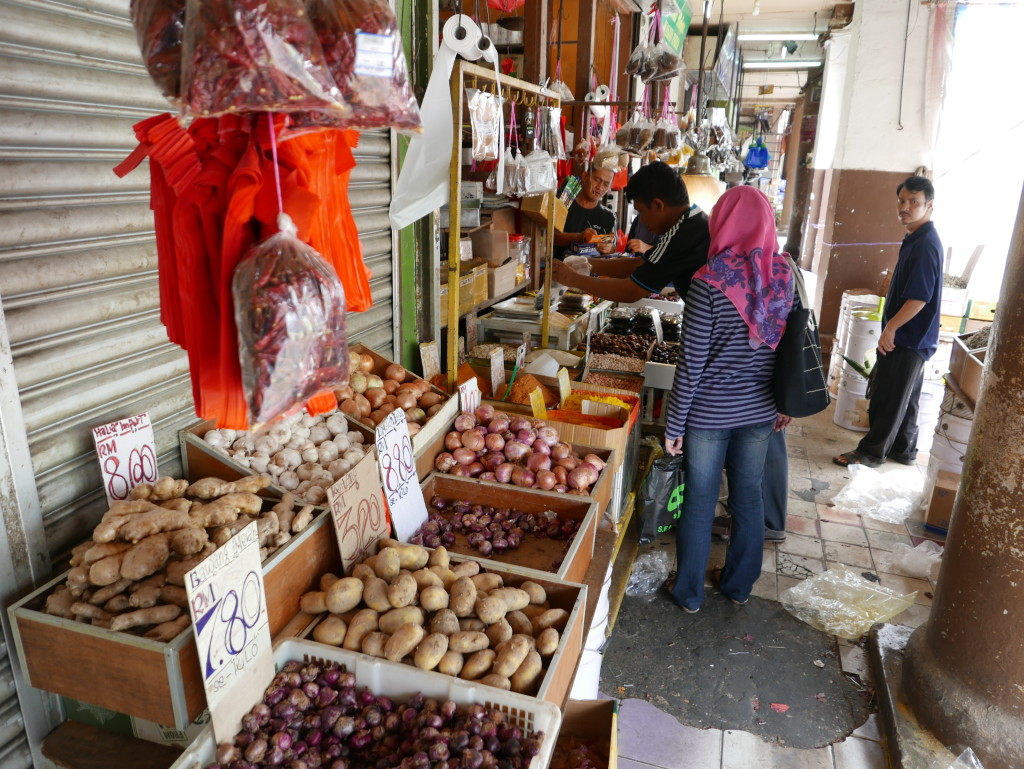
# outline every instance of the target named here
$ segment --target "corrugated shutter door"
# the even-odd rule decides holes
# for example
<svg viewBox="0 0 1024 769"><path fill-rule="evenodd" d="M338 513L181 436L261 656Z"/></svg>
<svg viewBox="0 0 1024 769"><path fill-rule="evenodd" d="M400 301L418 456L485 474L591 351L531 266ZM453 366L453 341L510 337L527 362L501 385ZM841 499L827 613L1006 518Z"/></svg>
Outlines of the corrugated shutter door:
<svg viewBox="0 0 1024 769"><path fill-rule="evenodd" d="M161 473L180 474L177 431L195 422L186 355L168 340L159 319L156 257L146 164L120 180L110 170L135 147L132 124L168 108L141 66L133 30L127 18L127 0L81 0L75 5L45 0L0 1L0 259L0 289L49 549L55 557L89 535L104 501L89 427L146 410L154 422ZM349 318L349 336L389 355L393 348L392 293L392 235L387 216L391 178L391 139L388 131L365 133L357 150L350 195L372 279L374 308ZM4 740L13 688L3 686L6 654L0 654L0 767L19 766Z"/></svg>

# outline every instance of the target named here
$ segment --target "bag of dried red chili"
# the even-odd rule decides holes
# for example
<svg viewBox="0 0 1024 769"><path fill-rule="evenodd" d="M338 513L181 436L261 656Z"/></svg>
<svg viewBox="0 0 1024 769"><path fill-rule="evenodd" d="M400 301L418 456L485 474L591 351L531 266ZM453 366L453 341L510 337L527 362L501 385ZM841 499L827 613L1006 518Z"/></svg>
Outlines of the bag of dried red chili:
<svg viewBox="0 0 1024 769"><path fill-rule="evenodd" d="M182 111L184 115L203 117L239 112L269 111L286 112L317 110L339 119L346 119L351 112L325 66L322 48L300 0L187 0L182 57Z"/></svg>
<svg viewBox="0 0 1024 769"><path fill-rule="evenodd" d="M348 383L348 356L344 290L336 274L317 252L297 238L295 226L286 214L280 214L278 222L281 231L252 247L235 269L232 285L243 384L250 412L250 425L255 428L299 408L314 395Z"/></svg>
<svg viewBox="0 0 1024 769"><path fill-rule="evenodd" d="M143 61L151 78L165 97L176 103L180 95L181 52L185 15L185 0L131 0L130 13Z"/></svg>
<svg viewBox="0 0 1024 769"><path fill-rule="evenodd" d="M296 127L324 126L367 129L389 127L408 133L422 131L418 106L410 85L407 66L395 16L386 0L307 0L307 11L321 43L329 70L341 91L342 97L352 109L351 116L339 118L333 115L315 114L295 116L294 123Z"/></svg>

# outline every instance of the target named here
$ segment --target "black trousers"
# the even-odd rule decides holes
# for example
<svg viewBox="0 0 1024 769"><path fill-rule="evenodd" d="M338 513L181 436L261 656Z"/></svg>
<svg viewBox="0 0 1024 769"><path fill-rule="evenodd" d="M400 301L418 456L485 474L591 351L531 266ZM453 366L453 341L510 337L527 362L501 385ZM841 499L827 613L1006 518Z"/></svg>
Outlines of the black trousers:
<svg viewBox="0 0 1024 769"><path fill-rule="evenodd" d="M881 462L892 454L904 459L913 459L917 451L919 399L923 382L924 360L917 352L909 348L897 346L886 355L878 355L868 412L870 429L858 446L858 451Z"/></svg>

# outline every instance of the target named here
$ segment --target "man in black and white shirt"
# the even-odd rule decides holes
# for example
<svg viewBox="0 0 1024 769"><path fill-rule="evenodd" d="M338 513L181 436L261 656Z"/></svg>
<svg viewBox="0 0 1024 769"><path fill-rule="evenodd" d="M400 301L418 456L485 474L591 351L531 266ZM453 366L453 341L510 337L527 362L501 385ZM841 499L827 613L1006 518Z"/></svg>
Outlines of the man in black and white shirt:
<svg viewBox="0 0 1024 769"><path fill-rule="evenodd" d="M641 168L631 178L625 190L644 225L661 238L643 258L634 256L609 259L590 259L593 275L585 276L557 261L553 265L552 278L560 284L579 289L601 299L622 302L633 302L660 292L669 284L674 284L680 294L684 295L695 272L707 262L709 245L708 215L690 203L687 190L678 172L666 164L655 162Z"/></svg>

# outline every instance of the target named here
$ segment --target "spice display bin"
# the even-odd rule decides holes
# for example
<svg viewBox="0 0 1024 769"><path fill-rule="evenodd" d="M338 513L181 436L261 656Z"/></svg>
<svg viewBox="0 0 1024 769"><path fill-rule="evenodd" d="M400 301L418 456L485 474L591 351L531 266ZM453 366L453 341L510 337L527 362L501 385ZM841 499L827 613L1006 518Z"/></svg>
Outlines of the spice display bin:
<svg viewBox="0 0 1024 769"><path fill-rule="evenodd" d="M561 721L560 709L549 702L416 668L304 640L286 639L276 643L274 650L275 667L279 668L289 661L330 661L343 664L356 678L357 686L367 688L375 694L388 696L397 702L402 702L417 693L439 699L449 699L460 705L480 704L504 713L507 721L527 730L544 732L540 750L531 762L530 769L544 769L549 766ZM215 761L216 744L212 730L207 728L173 765L170 769L202 769Z"/></svg>
<svg viewBox="0 0 1024 769"><path fill-rule="evenodd" d="M464 533L456 532L456 544L446 547L449 552L477 560L491 569L501 569L511 565L535 571L544 576L552 576L572 582L582 582L592 559L599 520L596 503L588 498L562 494L542 495L508 484L502 484L505 488L497 490L478 481L434 472L420 485L427 506L435 495L448 500L464 500L471 503L507 508L527 513L555 512L560 518L579 521L580 526L570 544L560 539L538 538L528 534L524 535L518 548L501 554L495 553L485 557L469 546Z"/></svg>
<svg viewBox="0 0 1024 769"><path fill-rule="evenodd" d="M50 615L42 611L47 595L68 577L66 572L11 606L9 612L17 654L28 683L34 687L164 725L184 729L207 707L191 625L167 644ZM298 614L300 595L316 588L321 573L341 569L331 516L323 514L264 562L263 569L271 637L280 632Z"/></svg>

